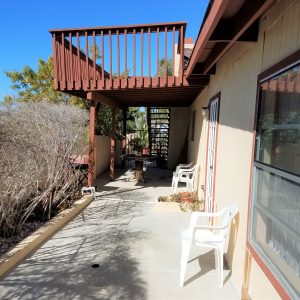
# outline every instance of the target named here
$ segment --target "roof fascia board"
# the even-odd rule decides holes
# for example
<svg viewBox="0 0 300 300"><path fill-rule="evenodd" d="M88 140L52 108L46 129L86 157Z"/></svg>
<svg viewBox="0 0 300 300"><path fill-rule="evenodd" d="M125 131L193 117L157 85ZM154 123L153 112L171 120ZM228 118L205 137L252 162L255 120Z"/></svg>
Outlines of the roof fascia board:
<svg viewBox="0 0 300 300"><path fill-rule="evenodd" d="M204 24L200 33L199 34L190 59L189 62L188 66L185 72L186 77L188 78L191 74L193 69L197 62L199 58L201 53L205 47L211 35L215 29L225 10L229 2L229 0L221 0L219 1L214 1L209 14Z"/></svg>
<svg viewBox="0 0 300 300"><path fill-rule="evenodd" d="M260 0L252 1L248 0L243 6L238 13L237 17L235 17L235 25L233 29L233 36L231 40L227 43L222 44L221 46L214 49L208 57L204 65L203 74L207 74L209 71L217 62L233 45L246 31L268 8L272 5L275 0Z"/></svg>

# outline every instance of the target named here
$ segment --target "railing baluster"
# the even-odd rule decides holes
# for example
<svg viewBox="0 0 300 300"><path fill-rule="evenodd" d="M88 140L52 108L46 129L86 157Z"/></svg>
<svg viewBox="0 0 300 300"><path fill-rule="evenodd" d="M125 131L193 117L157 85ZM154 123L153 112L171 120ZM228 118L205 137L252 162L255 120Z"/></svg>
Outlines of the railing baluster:
<svg viewBox="0 0 300 300"><path fill-rule="evenodd" d="M175 26L173 26L173 30L172 45L172 76L175 76Z"/></svg>
<svg viewBox="0 0 300 300"><path fill-rule="evenodd" d="M67 85L68 89L70 88L68 87L70 82L71 82L71 59L70 50L71 52L70 46L70 42L67 48L66 47L67 62L68 72Z"/></svg>
<svg viewBox="0 0 300 300"><path fill-rule="evenodd" d="M116 33L117 35L117 64L118 78L120 81L120 47L119 42L120 44L119 39L119 31L118 29Z"/></svg>
<svg viewBox="0 0 300 300"><path fill-rule="evenodd" d="M180 31L180 74L179 72L180 78L183 74L184 60L184 44L183 31L183 27L181 24Z"/></svg>
<svg viewBox="0 0 300 300"><path fill-rule="evenodd" d="M62 73L64 72L62 71L64 66L62 60L62 44L63 43L59 42L59 47L58 51L59 59L60 66L59 68L60 84L61 86L61 83L63 79L62 80L63 76Z"/></svg>
<svg viewBox="0 0 300 300"><path fill-rule="evenodd" d="M148 29L148 76L151 77L151 52L150 54L151 50L151 32L149 27Z"/></svg>
<svg viewBox="0 0 300 300"><path fill-rule="evenodd" d="M167 70L167 36L168 30L167 32L167 27L165 27L165 55L164 64L165 64L164 68L164 72L166 80L166 84L167 82L167 75L168 77Z"/></svg>
<svg viewBox="0 0 300 300"><path fill-rule="evenodd" d="M72 34L70 31L69 36L69 49L70 53L69 51L70 60L69 58L70 64L70 82L72 82L72 89L73 87L73 83L74 79L73 74L74 70L73 69L73 52L72 45L73 47L72 42Z"/></svg>
<svg viewBox="0 0 300 300"><path fill-rule="evenodd" d="M143 73L144 59L144 30L142 27L141 32L141 77L143 77Z"/></svg>
<svg viewBox="0 0 300 300"><path fill-rule="evenodd" d="M52 34L52 44L53 58L54 74L54 81L55 89L58 89L58 81L57 62L57 49L56 34Z"/></svg>
<svg viewBox="0 0 300 300"><path fill-rule="evenodd" d="M159 36L159 28L157 28L157 77L160 77L160 70L159 66L160 68L159 53L159 39L160 41Z"/></svg>
<svg viewBox="0 0 300 300"><path fill-rule="evenodd" d="M62 61L62 88L65 89L66 79L66 73L65 56L65 42L64 33L62 33L62 37L61 35L62 41L61 53Z"/></svg>
<svg viewBox="0 0 300 300"><path fill-rule="evenodd" d="M135 77L136 75L136 29L133 29L133 73Z"/></svg>
<svg viewBox="0 0 300 300"><path fill-rule="evenodd" d="M102 69L101 71L102 73L101 77L102 83L103 88L104 86L104 82L105 78L104 73L104 68L105 70L104 63L105 59L104 58L104 38L103 29L101 32L101 49L102 63L102 67L101 65Z"/></svg>
<svg viewBox="0 0 300 300"><path fill-rule="evenodd" d="M109 47L110 59L109 57L110 61L110 75L111 89L113 86L112 87L113 82L113 78L112 63L112 39L111 30L109 30Z"/></svg>
<svg viewBox="0 0 300 300"><path fill-rule="evenodd" d="M77 46L77 57L78 71L78 75L77 80L78 78L80 86L79 89L81 86L81 81L82 77L81 70L81 66L80 49L80 43L79 32L76 32Z"/></svg>
<svg viewBox="0 0 300 300"><path fill-rule="evenodd" d="M65 52L65 68L66 72L65 73L66 87L67 87L69 76L69 63L68 50L67 45L68 45L66 37L67 37L67 33L65 36L64 54Z"/></svg>
<svg viewBox="0 0 300 300"><path fill-rule="evenodd" d="M95 31L93 31L93 44L92 48L93 54L93 73L94 87L96 87L96 48L97 50L96 45L96 40Z"/></svg>
<svg viewBox="0 0 300 300"><path fill-rule="evenodd" d="M59 86L60 85L60 81L62 80L61 70L62 66L61 57L61 44L57 38L56 43L56 54L57 60L56 58L57 64L58 81Z"/></svg>
<svg viewBox="0 0 300 300"><path fill-rule="evenodd" d="M73 69L73 84L75 89L76 87L76 81L78 76L77 75L78 70L77 61L76 56L77 58L76 52L76 48L74 44L74 48L72 44L72 53ZM74 36L74 43L75 45L76 37L76 33Z"/></svg>
<svg viewBox="0 0 300 300"><path fill-rule="evenodd" d="M125 77L127 80L128 75L127 68L127 29L125 29L124 34L124 51L125 67Z"/></svg>
<svg viewBox="0 0 300 300"><path fill-rule="evenodd" d="M74 50L72 46L72 54L73 68L73 86L76 90L76 82L78 75L77 75L78 70L77 61L76 56L77 58L76 52L76 48L74 48ZM74 36L75 38L76 40L76 35Z"/></svg>
<svg viewBox="0 0 300 300"><path fill-rule="evenodd" d="M89 52L88 45L89 47L88 42L88 33L86 30L85 34L86 50L86 76L87 86L89 86Z"/></svg>

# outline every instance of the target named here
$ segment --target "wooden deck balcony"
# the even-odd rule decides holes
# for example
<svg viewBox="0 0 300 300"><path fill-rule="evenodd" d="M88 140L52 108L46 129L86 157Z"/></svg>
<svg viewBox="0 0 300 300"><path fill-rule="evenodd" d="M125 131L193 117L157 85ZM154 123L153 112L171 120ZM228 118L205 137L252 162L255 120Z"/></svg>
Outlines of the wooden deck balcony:
<svg viewBox="0 0 300 300"><path fill-rule="evenodd" d="M51 29L52 39L55 89L86 98L87 92L97 92L112 98L120 98L120 94L112 94L108 91L121 91L126 89L130 98L146 99L157 97L157 93L143 94L131 93L135 90L155 89L161 95L159 90L168 88L173 93L178 91L177 87L181 87L181 99L185 95L190 95L191 100L203 87L208 82L208 78L203 78L192 83L184 77L184 45L186 22L176 22L168 23L122 26L64 29Z"/></svg>

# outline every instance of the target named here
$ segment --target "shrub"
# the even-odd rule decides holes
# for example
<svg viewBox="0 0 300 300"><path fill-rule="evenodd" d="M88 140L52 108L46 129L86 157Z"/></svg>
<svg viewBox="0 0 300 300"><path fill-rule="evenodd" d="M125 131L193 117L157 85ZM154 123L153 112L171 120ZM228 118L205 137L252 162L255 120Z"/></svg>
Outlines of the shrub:
<svg viewBox="0 0 300 300"><path fill-rule="evenodd" d="M199 200L197 193L193 192L179 192L181 193L176 193L171 195L163 196L158 197L158 201L161 202L175 202L179 203L180 209L183 211L204 211L204 204L203 200Z"/></svg>
<svg viewBox="0 0 300 300"><path fill-rule="evenodd" d="M72 198L76 190L76 173L70 166L70 157L83 154L86 150L86 126L88 117L85 111L75 107L62 104L51 104L43 102L37 103L26 103L0 108L0 236L9 236L17 232L28 218L41 219L49 219L54 211L58 210L61 205Z"/></svg>

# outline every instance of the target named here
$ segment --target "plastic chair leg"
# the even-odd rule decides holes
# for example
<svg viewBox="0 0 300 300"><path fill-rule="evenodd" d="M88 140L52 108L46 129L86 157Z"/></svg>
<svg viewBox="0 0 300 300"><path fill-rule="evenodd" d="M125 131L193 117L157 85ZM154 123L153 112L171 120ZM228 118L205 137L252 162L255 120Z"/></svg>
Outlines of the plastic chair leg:
<svg viewBox="0 0 300 300"><path fill-rule="evenodd" d="M217 248L214 249L215 259L215 267L217 271L218 269L218 272L220 268L219 263L219 252Z"/></svg>
<svg viewBox="0 0 300 300"><path fill-rule="evenodd" d="M182 244L182 249L180 265L180 284L179 282L180 287L183 287L184 283L184 278L187 266L189 254L190 252L191 245L190 241L183 241Z"/></svg>
<svg viewBox="0 0 300 300"><path fill-rule="evenodd" d="M223 287L223 279L224 281L223 276L223 249L220 249L219 247L218 252L218 256L219 260L218 258L219 274L219 286L222 287Z"/></svg>
<svg viewBox="0 0 300 300"><path fill-rule="evenodd" d="M178 180L175 180L173 189L174 193L176 193L178 185Z"/></svg>

